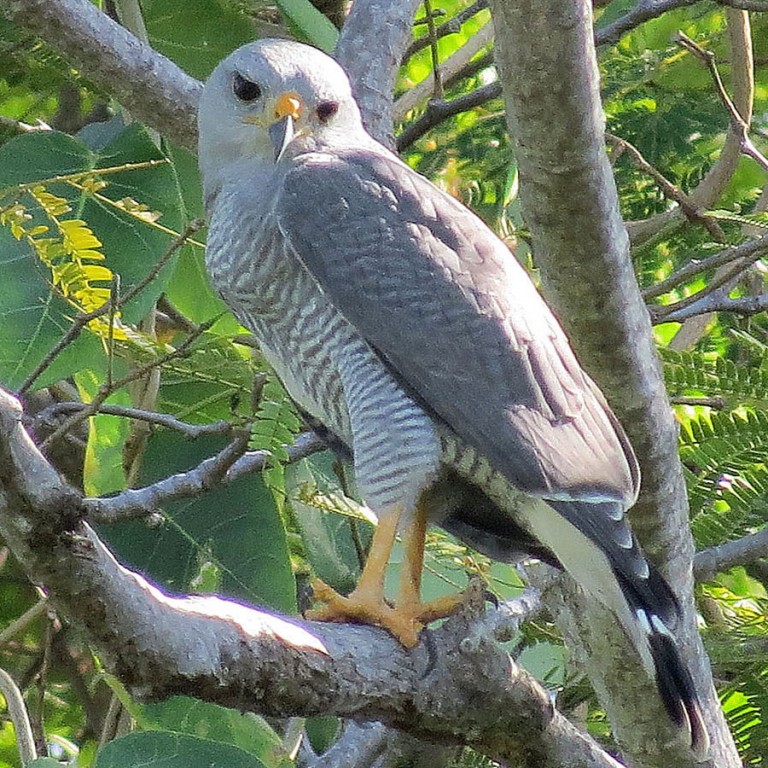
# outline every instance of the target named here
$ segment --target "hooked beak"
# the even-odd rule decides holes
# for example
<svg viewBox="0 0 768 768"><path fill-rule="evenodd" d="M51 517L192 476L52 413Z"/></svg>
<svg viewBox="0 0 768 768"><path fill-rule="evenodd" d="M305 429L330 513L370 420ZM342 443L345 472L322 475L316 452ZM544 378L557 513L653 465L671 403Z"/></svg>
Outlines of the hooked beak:
<svg viewBox="0 0 768 768"><path fill-rule="evenodd" d="M280 160L288 146L295 136L295 122L300 117L302 106L301 102L297 94L293 92L286 92L279 97L275 106L275 114L276 120L267 130L275 150L275 163Z"/></svg>

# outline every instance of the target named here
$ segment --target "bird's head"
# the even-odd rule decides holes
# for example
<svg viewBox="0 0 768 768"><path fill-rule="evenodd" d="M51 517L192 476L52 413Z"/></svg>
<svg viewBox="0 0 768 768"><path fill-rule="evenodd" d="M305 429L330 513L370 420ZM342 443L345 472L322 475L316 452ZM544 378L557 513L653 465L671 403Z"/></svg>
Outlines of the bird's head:
<svg viewBox="0 0 768 768"><path fill-rule="evenodd" d="M359 110L352 96L349 81L344 71L332 58L312 47L286 40L263 39L237 49L217 66L206 83L201 97L198 114L200 163L205 176L236 163L272 166L285 155L334 145L336 139L349 143L351 136L364 135Z"/></svg>

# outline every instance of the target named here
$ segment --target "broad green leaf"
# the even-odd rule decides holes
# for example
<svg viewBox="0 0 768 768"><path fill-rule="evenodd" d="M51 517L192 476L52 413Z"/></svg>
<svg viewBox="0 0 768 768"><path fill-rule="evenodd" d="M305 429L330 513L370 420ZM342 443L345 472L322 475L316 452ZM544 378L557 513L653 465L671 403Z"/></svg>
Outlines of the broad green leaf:
<svg viewBox="0 0 768 768"><path fill-rule="evenodd" d="M218 742L198 738L184 734L158 731L133 733L108 743L98 754L95 768L265 768L264 763L254 756L238 748Z"/></svg>
<svg viewBox="0 0 768 768"><path fill-rule="evenodd" d="M67 175L87 170L96 164L96 155L77 139L56 131L38 131L20 135L8 141L0 147L0 193L7 188L39 181L45 181L57 176Z"/></svg>
<svg viewBox="0 0 768 768"><path fill-rule="evenodd" d="M333 487L331 466L333 459L331 454L324 452L286 468L287 503L302 537L304 552L315 574L338 591L346 593L353 589L360 574L360 553L355 542L355 533L361 548L367 548L373 527L361 520L357 520L305 500L310 489L333 490L340 494L340 489Z"/></svg>
<svg viewBox="0 0 768 768"><path fill-rule="evenodd" d="M161 528L151 529L139 522L128 522L101 528L101 532L109 541L123 562L139 570L171 591L185 592L207 558L212 558L221 572L222 594L290 613L296 612L295 585L289 560L284 527L271 494L258 474L200 495L196 498L170 502L163 507L167 520ZM144 472L141 481L143 485L192 468L224 447L222 439L202 438L192 441L173 433L157 431L150 436L143 459Z"/></svg>
<svg viewBox="0 0 768 768"><path fill-rule="evenodd" d="M324 15L307 0L277 0L277 4L298 37L328 53L332 52L335 48L338 40L338 31L328 18Z"/></svg>
<svg viewBox="0 0 768 768"><path fill-rule="evenodd" d="M122 460L125 441L129 434L129 420L105 414L96 414L90 418L84 466L84 484L86 495L99 496L121 491L125 488L126 479ZM90 369L85 369L75 373L74 378L83 402L91 402L96 394L102 381L100 376ZM112 405L133 406L128 391L120 390L108 398L107 402Z"/></svg>
<svg viewBox="0 0 768 768"><path fill-rule="evenodd" d="M281 739L263 718L251 713L245 713L187 697L177 696L162 702L142 705L135 714L141 727L146 730L162 730L182 733L232 745L259 758L267 768L288 768L293 765L284 751Z"/></svg>
<svg viewBox="0 0 768 768"><path fill-rule="evenodd" d="M174 61L191 75L200 79L207 77L219 61L236 48L252 40L254 36L252 23L246 14L233 10L238 6L219 0L150 0L142 3L142 7L151 45Z"/></svg>

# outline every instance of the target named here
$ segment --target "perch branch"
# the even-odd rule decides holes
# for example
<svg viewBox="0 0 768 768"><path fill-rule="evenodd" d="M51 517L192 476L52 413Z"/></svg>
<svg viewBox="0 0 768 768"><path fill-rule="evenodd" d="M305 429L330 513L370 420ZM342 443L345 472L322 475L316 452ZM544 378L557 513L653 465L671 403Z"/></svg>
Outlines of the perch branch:
<svg viewBox="0 0 768 768"><path fill-rule="evenodd" d="M423 739L450 744L466 744L500 762L530 768L562 768L572 766L616 768L620 765L552 708L548 694L499 647L485 642L476 648L461 642L484 609L483 587L470 589L464 607L416 649L406 649L382 630L369 627L317 623L285 618L215 597L172 598L117 563L91 528L81 521L83 498L59 478L23 429L21 405L11 396L0 391L0 533L30 577L45 586L56 609L85 629L107 665L134 696L145 700L185 694L231 707L277 717L335 714L362 721L379 721ZM440 718L433 716L439 701Z"/></svg>

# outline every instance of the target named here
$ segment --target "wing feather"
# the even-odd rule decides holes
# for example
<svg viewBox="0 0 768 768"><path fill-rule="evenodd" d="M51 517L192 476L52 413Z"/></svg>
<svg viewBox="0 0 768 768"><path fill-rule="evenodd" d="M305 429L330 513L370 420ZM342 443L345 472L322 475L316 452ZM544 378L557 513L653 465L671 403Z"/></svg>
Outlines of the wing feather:
<svg viewBox="0 0 768 768"><path fill-rule="evenodd" d="M627 506L636 498L638 479L636 461L623 432L597 388L579 366L561 328L512 254L476 216L388 153L367 149L301 155L287 174L275 209L281 230L301 260L345 316L388 364L413 395L484 456L517 487L545 498L616 500Z"/></svg>

